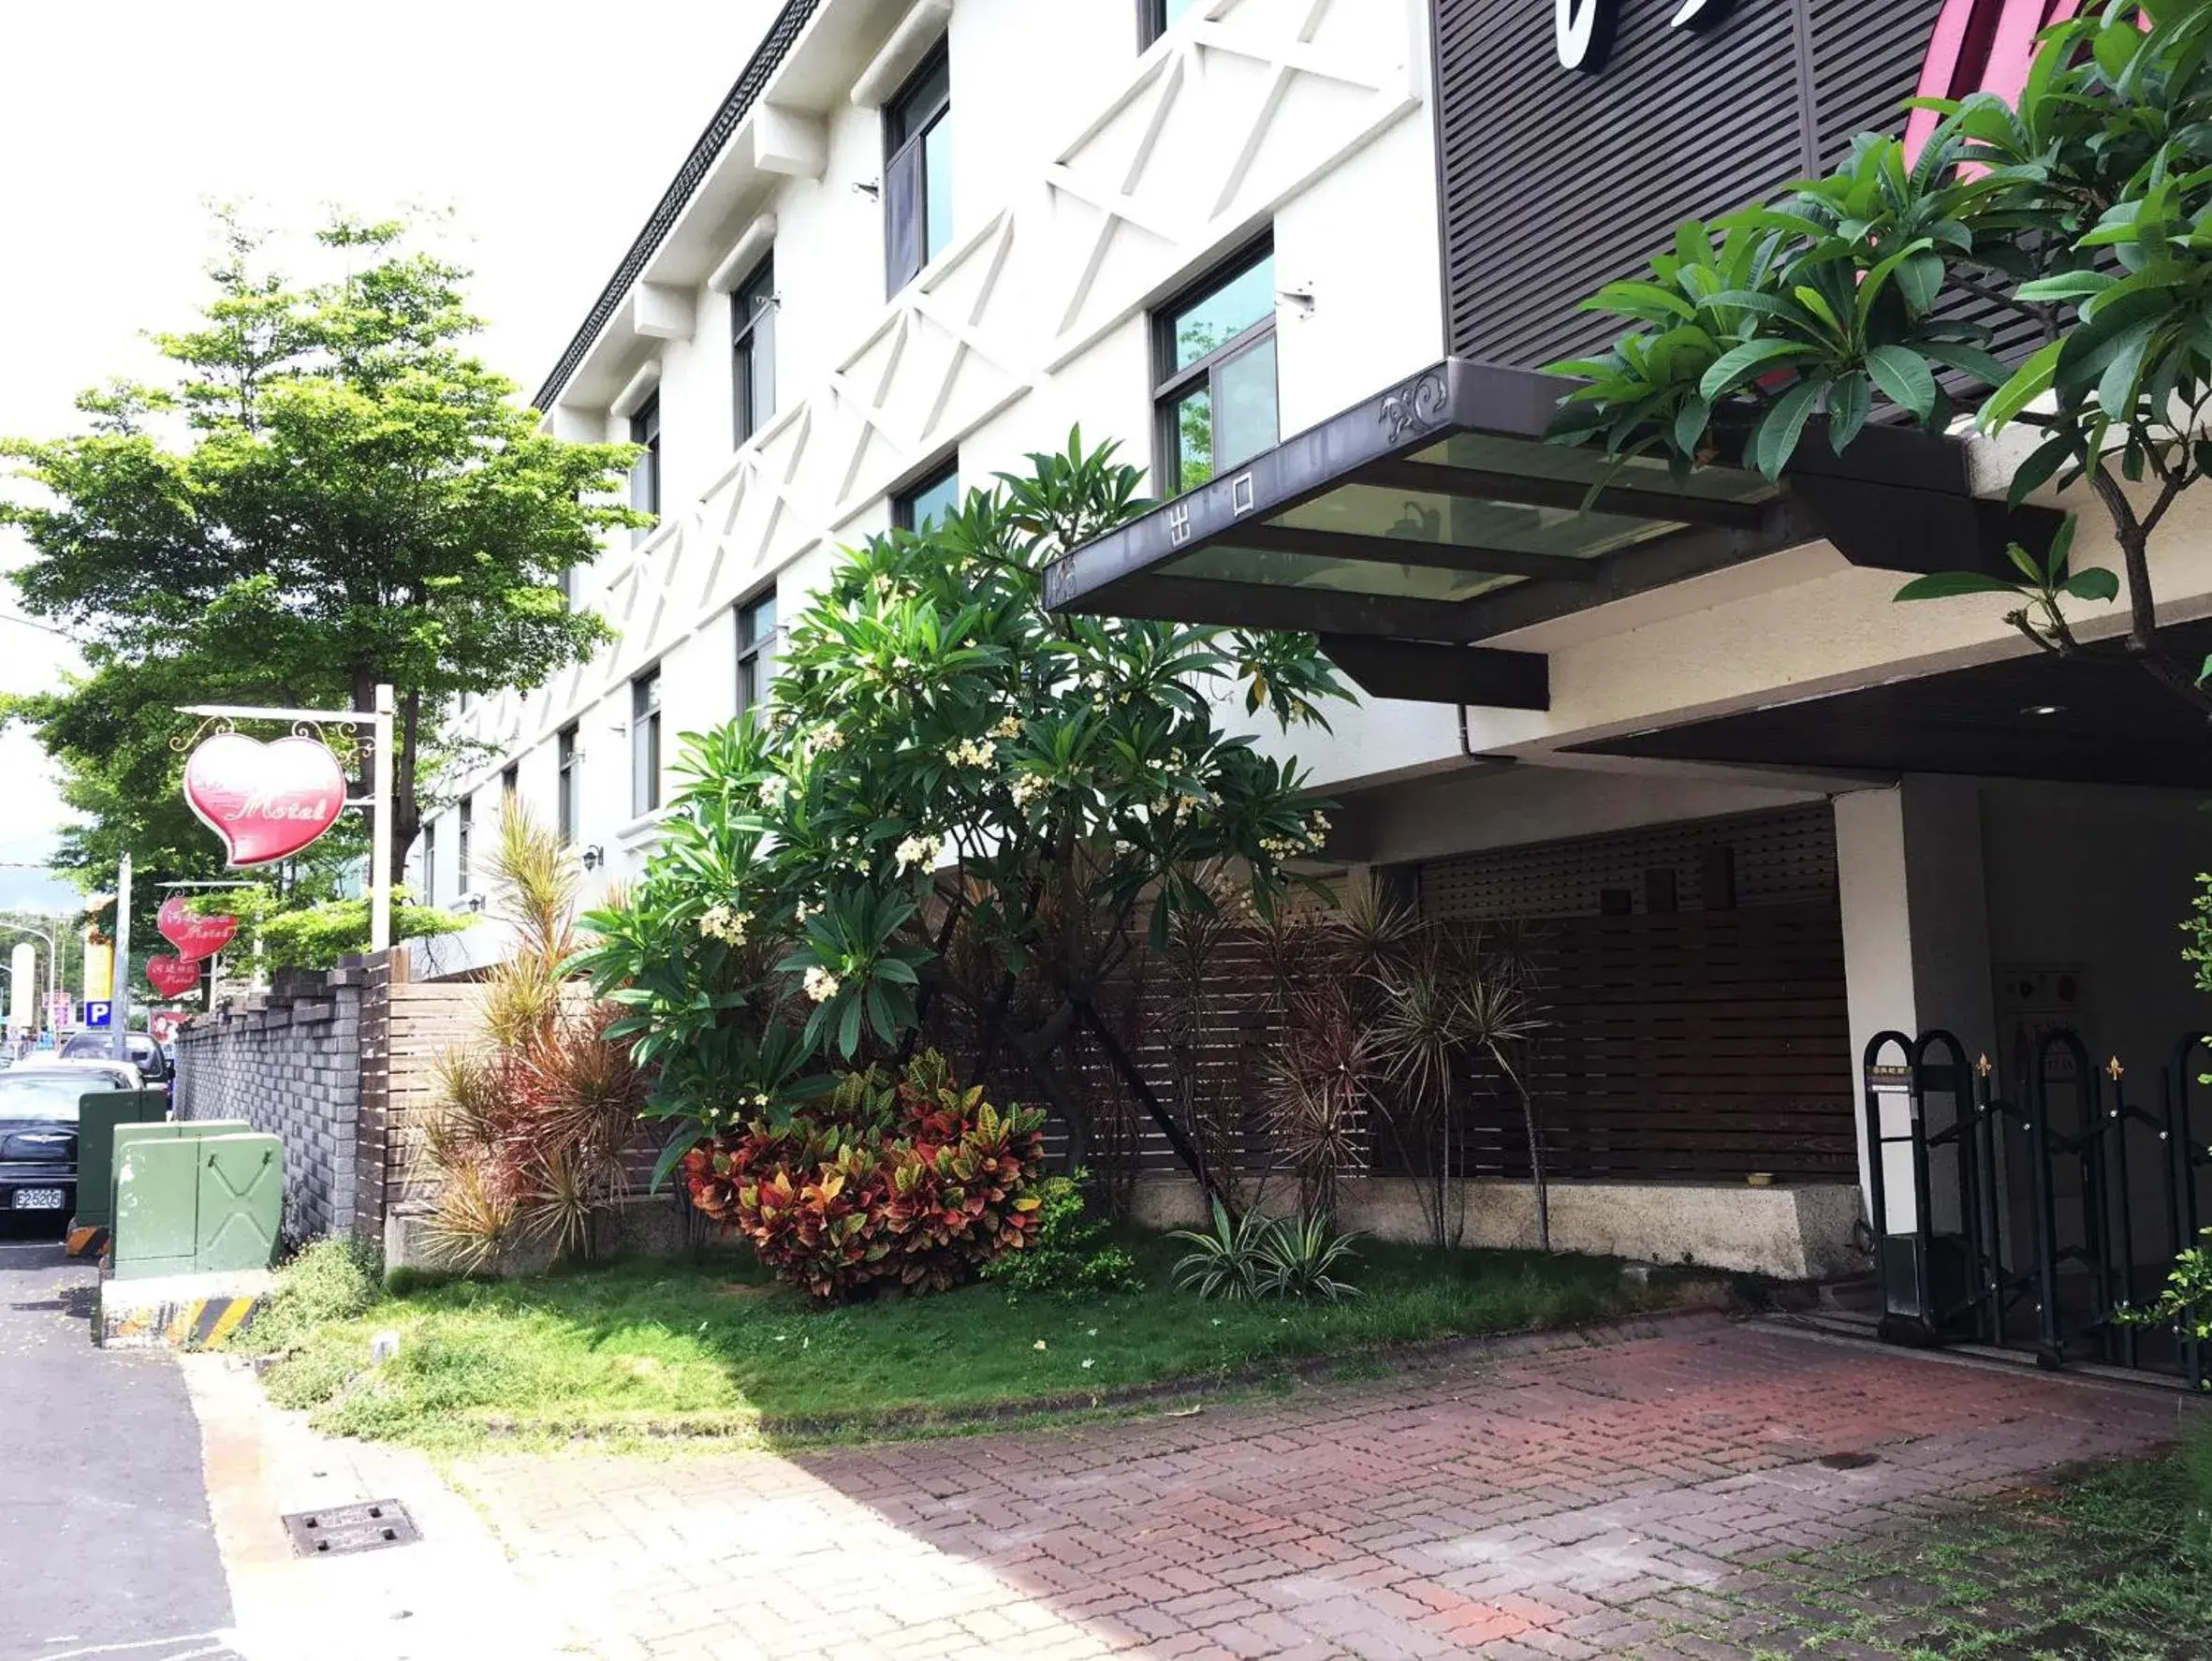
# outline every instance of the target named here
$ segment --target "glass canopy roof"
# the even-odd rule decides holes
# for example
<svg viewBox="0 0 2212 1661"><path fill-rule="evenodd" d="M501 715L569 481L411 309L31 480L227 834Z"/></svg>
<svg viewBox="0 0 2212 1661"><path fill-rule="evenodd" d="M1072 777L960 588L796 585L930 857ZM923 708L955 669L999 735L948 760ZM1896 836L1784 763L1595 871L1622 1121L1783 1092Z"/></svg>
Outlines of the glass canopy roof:
<svg viewBox="0 0 2212 1661"><path fill-rule="evenodd" d="M1387 696L1458 698L1486 677L1459 671L1523 654L1472 651L1473 643L1554 617L1825 537L1855 562L1917 571L2000 562L2006 535L2035 542L2039 527L2007 521L2000 505L1972 501L1956 445L1937 435L1869 426L1839 459L1816 433L1780 485L1724 461L1676 480L1663 459L1639 456L1621 466L1597 451L1545 442L1565 381L1454 358L1297 435L1054 563L1045 577L1052 610L1317 632L1355 679L1400 682ZM1459 648L1458 652L1378 653L1390 641ZM1523 663L1508 676L1517 701L1535 684Z"/></svg>

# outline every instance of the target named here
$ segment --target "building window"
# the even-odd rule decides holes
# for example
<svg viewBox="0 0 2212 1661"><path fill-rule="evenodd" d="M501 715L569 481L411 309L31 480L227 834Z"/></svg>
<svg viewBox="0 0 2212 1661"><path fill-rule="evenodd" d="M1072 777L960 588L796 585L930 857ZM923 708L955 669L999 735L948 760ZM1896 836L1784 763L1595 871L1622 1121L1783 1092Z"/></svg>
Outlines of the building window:
<svg viewBox="0 0 2212 1661"><path fill-rule="evenodd" d="M1194 8L1198 0L1137 0L1141 44L1147 46L1169 30L1185 14Z"/></svg>
<svg viewBox="0 0 2212 1661"><path fill-rule="evenodd" d="M632 681L632 713L633 814L638 817L657 810L661 804L661 673L657 667Z"/></svg>
<svg viewBox="0 0 2212 1661"><path fill-rule="evenodd" d="M775 292L771 254L732 295L735 418L735 442L741 445L771 419L775 409Z"/></svg>
<svg viewBox="0 0 2212 1661"><path fill-rule="evenodd" d="M557 739L557 811L559 833L564 845L574 845L579 838L579 726L573 723L560 730Z"/></svg>
<svg viewBox="0 0 2212 1661"><path fill-rule="evenodd" d="M634 464L630 478L630 506L642 512L659 516L662 499L661 446L661 421L657 391L630 417L630 441L644 448ZM635 529L632 540L641 540L652 534L653 525Z"/></svg>
<svg viewBox="0 0 2212 1661"><path fill-rule="evenodd" d="M457 893L464 895L469 891L471 884L471 860L473 828L473 799L464 795L458 804L457 853L458 857Z"/></svg>
<svg viewBox="0 0 2212 1661"><path fill-rule="evenodd" d="M950 242L952 221L951 136L949 60L946 49L940 44L886 107L886 167L884 190L888 291L896 293Z"/></svg>
<svg viewBox="0 0 2212 1661"><path fill-rule="evenodd" d="M577 595L577 567L571 565L562 566L557 582L558 590L562 596L565 609L574 610Z"/></svg>
<svg viewBox="0 0 2212 1661"><path fill-rule="evenodd" d="M423 905L430 906L436 904L436 828L434 820L423 824L421 834L420 889Z"/></svg>
<svg viewBox="0 0 2212 1661"><path fill-rule="evenodd" d="M961 493L956 455L940 468L892 497L892 515L895 527L911 532L924 531L960 505Z"/></svg>
<svg viewBox="0 0 2212 1661"><path fill-rule="evenodd" d="M740 715L764 704L772 669L773 646L776 631L776 596L771 588L736 610L737 650L736 710Z"/></svg>
<svg viewBox="0 0 2212 1661"><path fill-rule="evenodd" d="M519 763L509 763L501 772L501 799L503 814L510 813L514 810L519 795Z"/></svg>
<svg viewBox="0 0 2212 1661"><path fill-rule="evenodd" d="M1162 479L1167 495L1191 490L1267 448L1278 440L1274 266L1270 246L1248 252L1155 315L1156 395Z"/></svg>

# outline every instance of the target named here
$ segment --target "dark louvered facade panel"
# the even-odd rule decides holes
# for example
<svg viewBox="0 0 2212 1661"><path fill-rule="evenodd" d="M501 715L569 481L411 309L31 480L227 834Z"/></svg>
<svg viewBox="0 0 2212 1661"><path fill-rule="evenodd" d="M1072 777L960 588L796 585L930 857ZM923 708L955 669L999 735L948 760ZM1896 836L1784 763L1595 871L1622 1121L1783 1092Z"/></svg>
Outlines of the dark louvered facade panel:
<svg viewBox="0 0 2212 1661"><path fill-rule="evenodd" d="M1521 0L1437 0L1436 34L1444 272L1451 348L1457 354L1524 367L1602 345L1612 332L1605 319L1574 310L1576 301L1607 280L1642 273L1681 219L1721 213L1785 185L1842 151L1853 130L1901 125L1903 102L1913 93L1939 0L1738 0L1720 23L1703 33L1671 28L1668 0L1617 0L1618 30L1604 70L1594 75L1561 69L1556 58L1551 7Z"/></svg>

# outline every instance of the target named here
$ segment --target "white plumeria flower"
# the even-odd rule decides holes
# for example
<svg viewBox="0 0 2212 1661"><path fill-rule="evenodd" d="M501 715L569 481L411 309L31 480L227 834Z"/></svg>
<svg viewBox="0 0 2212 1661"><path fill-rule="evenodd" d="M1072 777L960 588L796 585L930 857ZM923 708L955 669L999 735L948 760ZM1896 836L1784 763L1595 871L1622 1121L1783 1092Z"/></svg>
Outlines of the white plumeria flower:
<svg viewBox="0 0 2212 1661"><path fill-rule="evenodd" d="M839 978L823 966L815 965L807 970L803 978L803 988L807 995L817 1004L827 1003L837 995L842 986Z"/></svg>

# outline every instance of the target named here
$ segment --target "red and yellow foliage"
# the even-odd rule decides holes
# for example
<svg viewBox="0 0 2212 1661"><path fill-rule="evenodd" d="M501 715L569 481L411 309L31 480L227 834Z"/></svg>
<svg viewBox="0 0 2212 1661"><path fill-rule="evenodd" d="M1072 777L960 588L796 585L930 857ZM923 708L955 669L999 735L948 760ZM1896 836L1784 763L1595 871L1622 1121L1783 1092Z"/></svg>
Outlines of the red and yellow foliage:
<svg viewBox="0 0 2212 1661"><path fill-rule="evenodd" d="M693 1150L682 1164L694 1202L705 1213L749 1241L769 1268L823 1300L849 1298L886 1284L916 1290L944 1290L972 1278L986 1261L1026 1243L1041 1202L1043 1114L1018 1106L1002 1111L984 1100L981 1087L960 1089L941 1057L931 1051L916 1059L895 1083L886 1084L874 1070L847 1076L821 1110L797 1114L781 1129L757 1122Z"/></svg>

